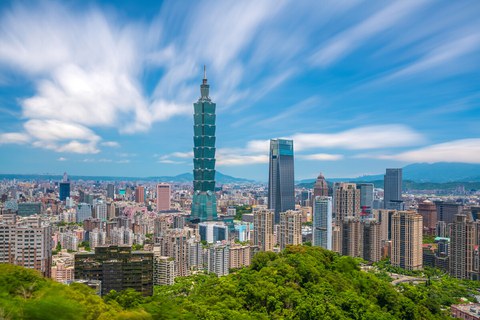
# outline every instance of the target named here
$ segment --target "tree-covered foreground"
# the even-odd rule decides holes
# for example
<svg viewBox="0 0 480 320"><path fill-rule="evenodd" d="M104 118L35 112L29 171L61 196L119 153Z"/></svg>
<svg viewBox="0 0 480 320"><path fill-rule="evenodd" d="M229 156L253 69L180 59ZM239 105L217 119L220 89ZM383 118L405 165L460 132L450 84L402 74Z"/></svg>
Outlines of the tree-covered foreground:
<svg viewBox="0 0 480 320"><path fill-rule="evenodd" d="M476 284L443 276L418 285L403 284L396 287L392 286L384 275L360 271L358 261L323 249L304 246L293 246L278 254L264 252L256 255L251 266L228 276L219 278L213 275L199 275L177 279L175 285L156 288L154 296L145 298L134 291L112 292L102 299L86 286L78 284L67 286L43 278L35 271L10 265L0 265L0 319L380 319L449 319L448 305L458 303L462 297L472 299Z"/></svg>

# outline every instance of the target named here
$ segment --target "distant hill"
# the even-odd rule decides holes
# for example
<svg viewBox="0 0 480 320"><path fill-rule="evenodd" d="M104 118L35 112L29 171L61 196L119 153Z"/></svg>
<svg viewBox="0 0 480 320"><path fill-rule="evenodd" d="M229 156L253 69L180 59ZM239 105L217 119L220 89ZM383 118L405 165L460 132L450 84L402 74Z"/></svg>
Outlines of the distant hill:
<svg viewBox="0 0 480 320"><path fill-rule="evenodd" d="M75 181L80 180L109 181L149 181L172 182L180 182L187 183L193 181L193 173L183 173L183 174L172 176L144 177L130 177L98 176L81 176L69 175L70 179ZM56 180L60 181L63 177L62 175L44 174L46 175L36 174L0 174L0 179L36 180ZM251 183L255 181L239 178L223 174L220 172L216 172L216 180L218 184L239 183Z"/></svg>
<svg viewBox="0 0 480 320"><path fill-rule="evenodd" d="M412 181L413 182L430 182L435 183L458 182L480 182L480 164L452 163L441 162L432 164L424 163L417 163L408 165L403 168L403 179ZM362 182L371 182L383 180L385 174L381 174L364 176L352 178L336 178L330 179L326 177L328 181L335 182L339 181ZM298 184L304 184L313 183L316 179L307 179L298 181Z"/></svg>

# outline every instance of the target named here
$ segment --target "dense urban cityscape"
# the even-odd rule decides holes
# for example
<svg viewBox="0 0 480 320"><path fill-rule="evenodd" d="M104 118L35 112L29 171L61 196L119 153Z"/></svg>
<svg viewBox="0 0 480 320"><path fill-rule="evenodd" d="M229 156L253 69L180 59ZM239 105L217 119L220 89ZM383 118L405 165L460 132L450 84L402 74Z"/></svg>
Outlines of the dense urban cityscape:
<svg viewBox="0 0 480 320"><path fill-rule="evenodd" d="M426 267L435 268L458 279L480 280L480 219L480 191L469 194L442 196L403 192L402 168L386 168L383 188L375 188L373 183L334 182L329 184L321 172L311 187L296 187L294 176L294 140L270 139L268 185L253 182L215 185L215 104L210 98L205 67L200 99L194 105L194 183L167 183L120 181L72 181L65 172L61 181L36 179L32 180L5 179L1 182L0 249L0 263L8 263L37 270L44 276L65 284L77 282L89 285L101 296L131 288L145 296L153 296L154 286L172 286L179 277L210 273L220 277L249 266L258 252L280 252L292 245L303 245L323 248L345 256L361 258L365 268L386 258L392 266L408 271L422 270ZM410 277L397 274L391 282L427 282L427 277ZM461 306L451 309L461 314Z"/></svg>
<svg viewBox="0 0 480 320"><path fill-rule="evenodd" d="M480 319L480 120L479 105L480 4L473 1L435 2L421 0L375 1L268 2L248 1L97 1L42 2L6 1L0 3L0 319L252 319Z"/></svg>

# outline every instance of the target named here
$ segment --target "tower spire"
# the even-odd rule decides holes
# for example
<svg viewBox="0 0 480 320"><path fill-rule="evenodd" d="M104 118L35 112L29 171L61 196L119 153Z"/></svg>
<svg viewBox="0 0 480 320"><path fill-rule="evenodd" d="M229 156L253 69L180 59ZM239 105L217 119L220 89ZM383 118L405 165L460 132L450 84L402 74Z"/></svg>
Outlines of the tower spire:
<svg viewBox="0 0 480 320"><path fill-rule="evenodd" d="M201 100L210 100L209 95L209 86L207 82L206 69L206 65L204 65L204 74L202 84L200 87L201 87Z"/></svg>

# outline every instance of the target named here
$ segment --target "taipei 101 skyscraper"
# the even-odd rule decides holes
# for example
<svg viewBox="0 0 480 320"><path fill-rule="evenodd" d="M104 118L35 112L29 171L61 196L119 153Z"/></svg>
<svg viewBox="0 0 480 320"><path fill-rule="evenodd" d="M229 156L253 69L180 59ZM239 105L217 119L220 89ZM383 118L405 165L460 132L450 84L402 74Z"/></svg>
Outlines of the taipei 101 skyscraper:
<svg viewBox="0 0 480 320"><path fill-rule="evenodd" d="M216 116L215 114L216 104L212 102L209 96L209 87L206 76L206 69L204 65L204 76L203 81L200 87L201 95L197 102L194 105L194 169L193 171L194 179L193 183L194 191L192 202L191 217L192 222L198 222L216 220L217 218L215 186L215 124Z"/></svg>

